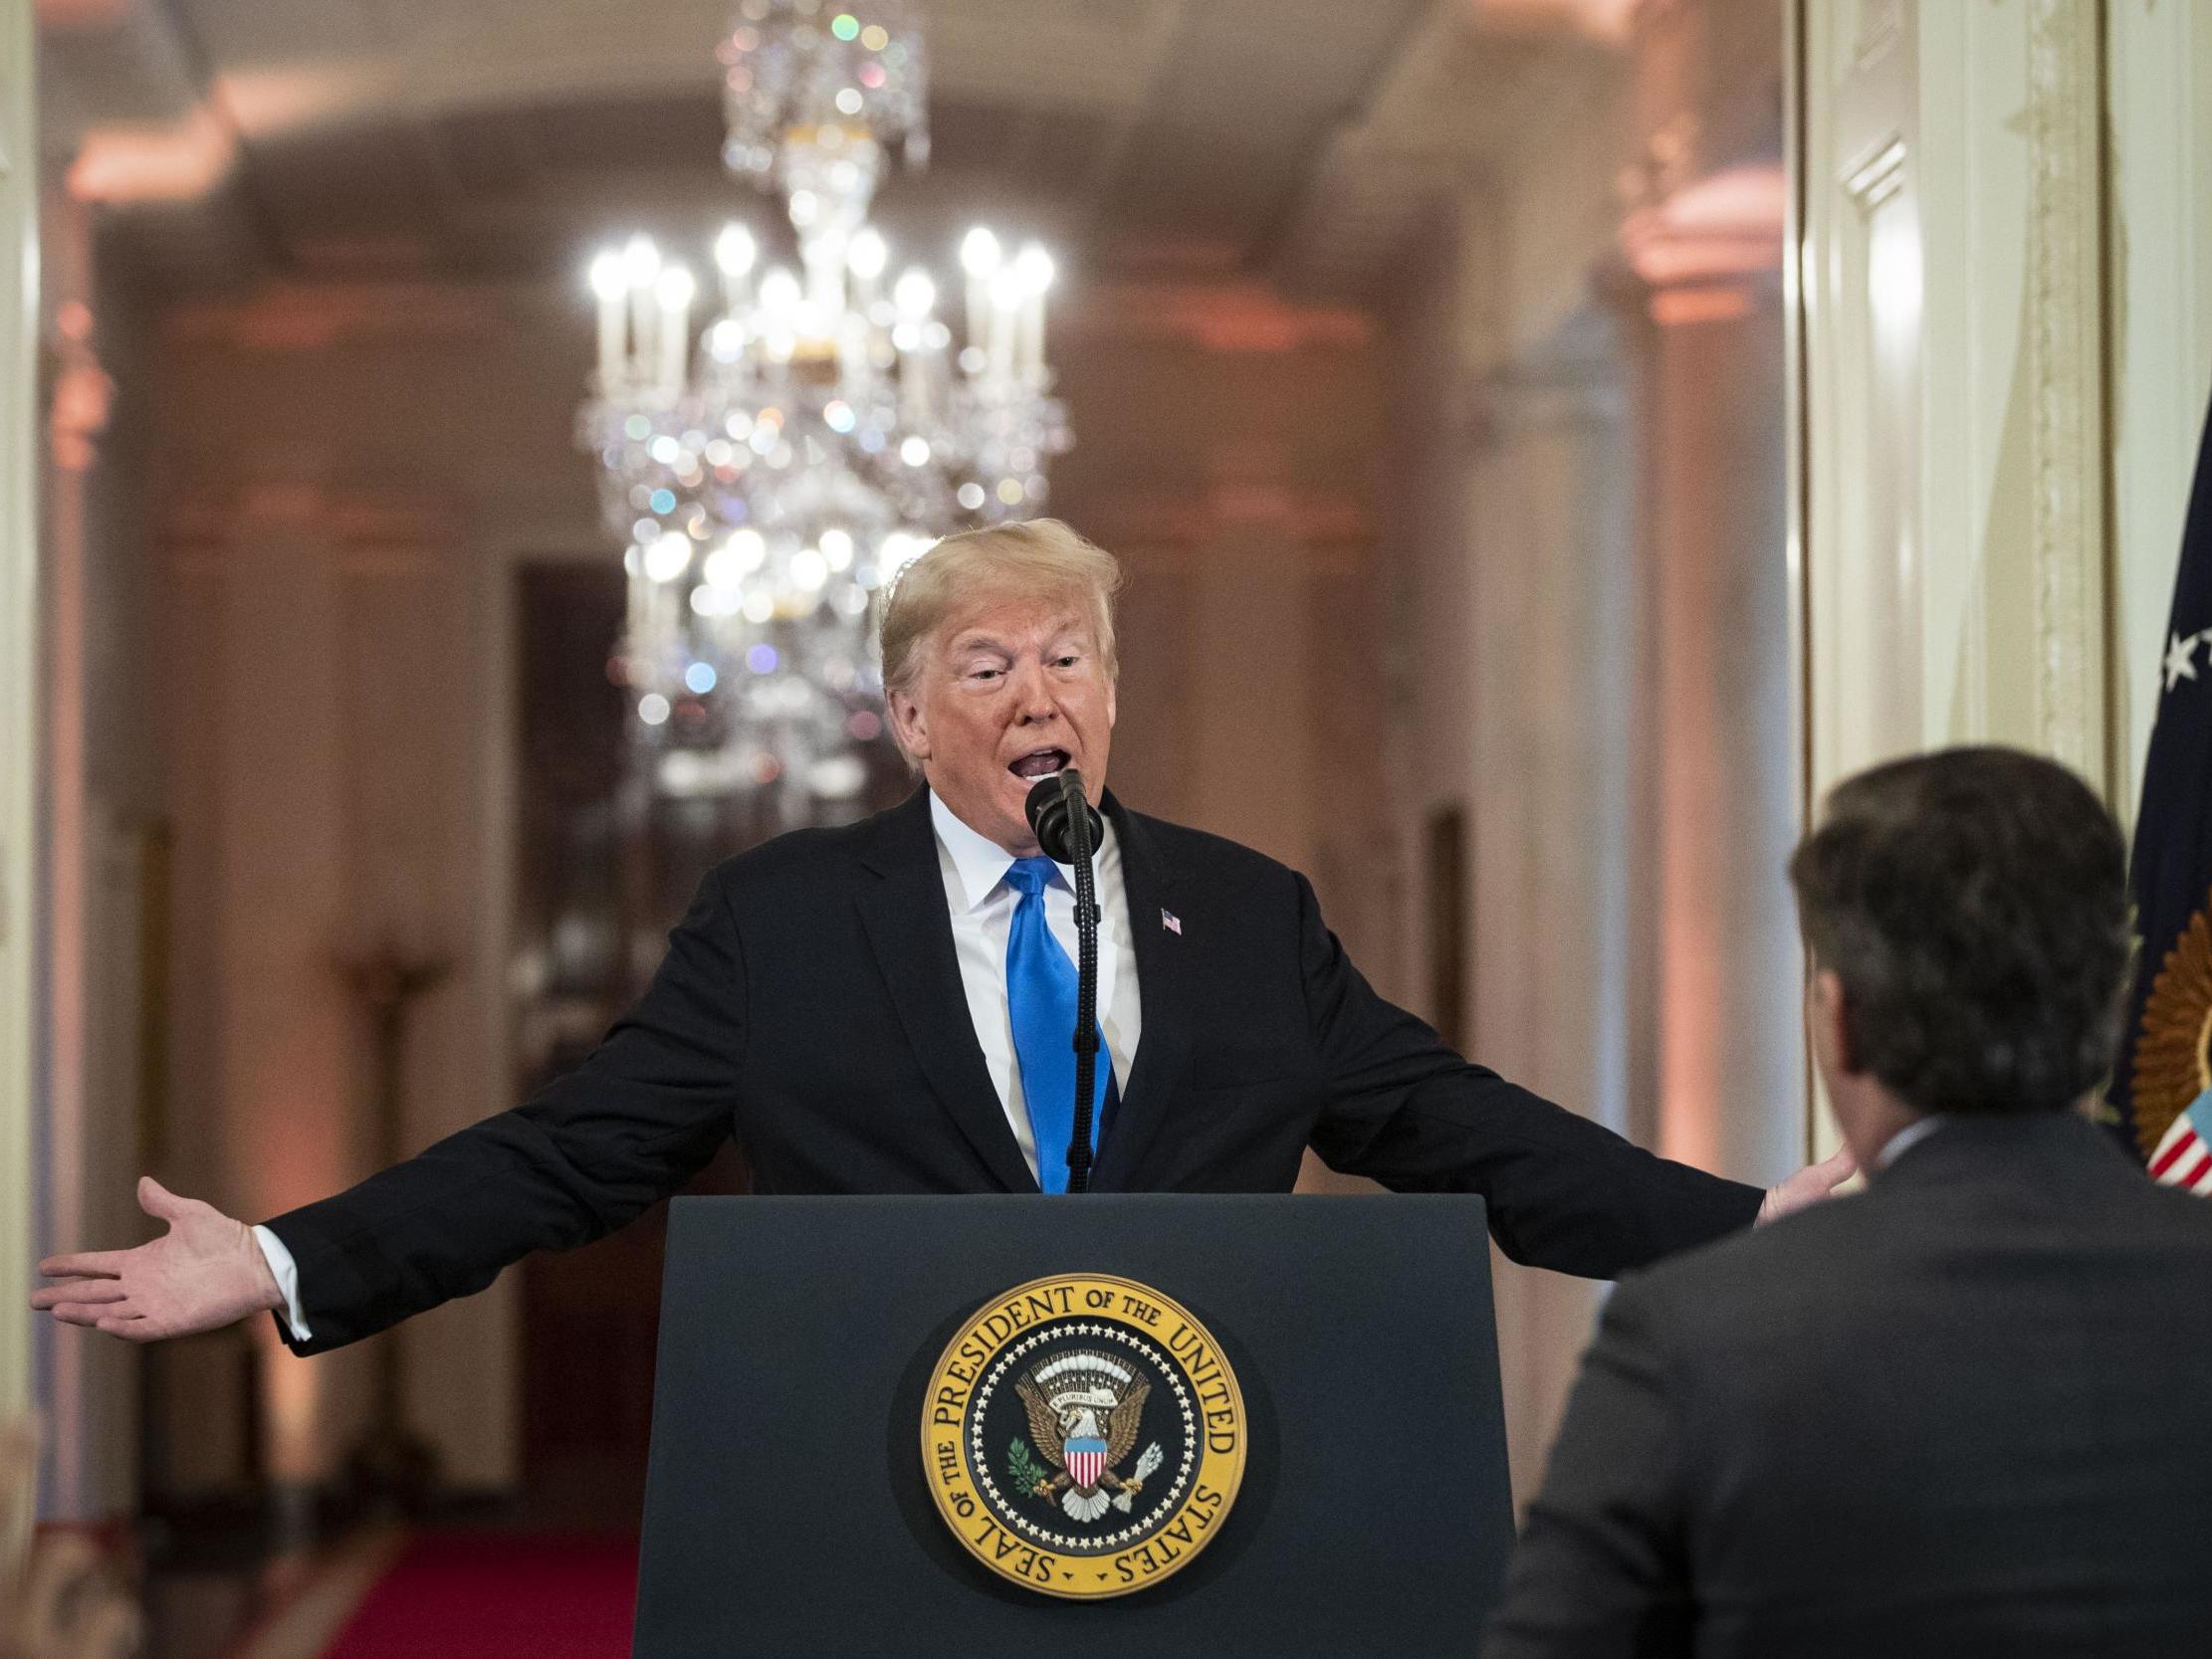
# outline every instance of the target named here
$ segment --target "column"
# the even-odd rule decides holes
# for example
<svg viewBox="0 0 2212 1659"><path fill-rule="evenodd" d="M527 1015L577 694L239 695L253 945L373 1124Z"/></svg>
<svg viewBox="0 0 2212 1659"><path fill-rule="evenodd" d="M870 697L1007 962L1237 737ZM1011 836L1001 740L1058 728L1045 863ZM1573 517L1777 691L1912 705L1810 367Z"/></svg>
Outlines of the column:
<svg viewBox="0 0 2212 1659"><path fill-rule="evenodd" d="M39 1181L45 1199L34 1244L38 1253L129 1244L149 1230L133 1199L140 1162L142 857L153 829L143 806L152 789L146 766L139 592L146 575L128 488L104 456L114 389L100 352L107 331L96 308L90 211L56 187L47 191L41 221L44 333L49 364L42 485L45 957ZM90 1523L126 1516L135 1508L138 1364L123 1346L77 1332L54 1331L39 1392L46 1417L45 1512L52 1518Z"/></svg>
<svg viewBox="0 0 2212 1659"><path fill-rule="evenodd" d="M32 12L29 0L0 0L0 1286L30 1285L33 1263L32 1100L35 1072L33 997L36 927L34 876L38 735L38 545L34 513L36 344L36 175ZM35 1325L21 1302L0 1316L0 1420L11 1419L31 1402Z"/></svg>
<svg viewBox="0 0 2212 1659"><path fill-rule="evenodd" d="M1803 1160L1800 957L1784 867L1797 833L1785 473L1784 337L1780 284L1782 176L1777 168L1740 168L1692 186L1630 223L1624 240L1641 282L1642 615L1645 628L1638 745L1646 836L1638 852L1650 931L1641 953L1653 1093L1650 1142L1667 1156L1763 1185Z"/></svg>
<svg viewBox="0 0 2212 1659"><path fill-rule="evenodd" d="M1481 377L1475 389L1470 488L1474 779L1469 803L1473 881L1471 1056L1574 1111L1627 1131L1630 894L1628 887L1636 617L1633 462L1615 332L1603 315L1582 311L1543 347ZM1499 1264L1495 1274L1501 1360L1516 1492L1533 1493L1598 1302L1593 1284Z"/></svg>
<svg viewBox="0 0 2212 1659"><path fill-rule="evenodd" d="M171 729L179 862L176 970L177 1122L198 1126L201 1195L229 1214L255 1221L342 1187L366 1171L359 1037L338 962L351 937L351 872L348 865L344 596L330 496L312 485L250 487L212 526L208 544L181 552L185 604L198 624L180 651ZM331 1471L356 1436L365 1384L364 1354L349 1350L305 1364L280 1350L272 1326L260 1321L266 1471L283 1502L297 1502Z"/></svg>

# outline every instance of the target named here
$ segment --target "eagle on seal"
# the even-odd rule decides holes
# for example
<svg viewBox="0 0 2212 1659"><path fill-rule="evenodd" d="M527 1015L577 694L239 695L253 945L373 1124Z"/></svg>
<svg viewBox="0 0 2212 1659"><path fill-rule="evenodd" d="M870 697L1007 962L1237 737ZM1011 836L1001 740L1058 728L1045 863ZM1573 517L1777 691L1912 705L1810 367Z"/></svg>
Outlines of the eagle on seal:
<svg viewBox="0 0 2212 1659"><path fill-rule="evenodd" d="M1148 1449L1135 1474L1124 1478L1114 1472L1136 1446L1151 1383L1115 1357L1090 1349L1057 1356L1016 1380L1015 1387L1025 1408L1031 1441L1057 1473L1035 1483L1034 1495L1048 1499L1057 1493L1061 1507L1073 1520L1096 1521L1111 1504L1127 1512L1146 1475L1161 1462L1158 1447Z"/></svg>

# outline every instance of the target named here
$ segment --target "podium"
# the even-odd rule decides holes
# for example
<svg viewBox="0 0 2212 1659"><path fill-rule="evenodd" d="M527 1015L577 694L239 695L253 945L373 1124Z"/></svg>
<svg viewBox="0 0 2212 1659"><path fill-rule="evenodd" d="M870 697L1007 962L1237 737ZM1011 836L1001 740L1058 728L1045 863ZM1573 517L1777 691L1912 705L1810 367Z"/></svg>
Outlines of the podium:
<svg viewBox="0 0 2212 1659"><path fill-rule="evenodd" d="M677 1199L670 1215L634 1657L894 1653L914 1659L1034 1651L1065 1659L1166 1655L1470 1654L1499 1584L1513 1534L1482 1203L1471 1196L1094 1195Z"/></svg>

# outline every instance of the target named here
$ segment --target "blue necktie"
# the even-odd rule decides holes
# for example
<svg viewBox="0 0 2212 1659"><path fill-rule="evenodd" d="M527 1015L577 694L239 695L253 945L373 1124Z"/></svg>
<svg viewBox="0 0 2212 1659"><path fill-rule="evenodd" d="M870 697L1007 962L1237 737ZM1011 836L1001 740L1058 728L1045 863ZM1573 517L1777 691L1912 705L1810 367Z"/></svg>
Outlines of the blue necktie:
<svg viewBox="0 0 2212 1659"><path fill-rule="evenodd" d="M1035 856L1014 861L1003 880L1020 895L1009 931L1006 959L1008 1010L1024 1099L1033 1134L1043 1191L1064 1194L1068 1185L1067 1150L1073 1135L1076 1061L1073 1045L1078 989L1078 969L1047 928L1044 892L1055 871L1050 858ZM1111 1075L1111 1060L1101 1039L1095 1071L1091 1141L1095 1153Z"/></svg>

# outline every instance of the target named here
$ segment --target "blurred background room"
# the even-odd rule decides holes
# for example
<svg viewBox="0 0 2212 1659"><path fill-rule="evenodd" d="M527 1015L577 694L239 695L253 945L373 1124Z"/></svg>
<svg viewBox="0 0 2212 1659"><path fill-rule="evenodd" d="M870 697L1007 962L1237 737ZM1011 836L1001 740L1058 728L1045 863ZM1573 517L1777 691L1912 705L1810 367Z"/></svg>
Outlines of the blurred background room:
<svg viewBox="0 0 2212 1659"><path fill-rule="evenodd" d="M1834 1142L1810 1094L1784 860L1824 782L1887 753L1980 736L2057 753L2129 811L2212 344L2212 13L2144 0L0 0L0 1281L28 1290L39 1254L143 1238L136 1174L256 1220L332 1190L522 1097L581 1056L640 987L702 870L773 833L873 812L909 788L874 701L867 633L883 584L936 534L995 518L1060 517L1126 562L1114 790L1136 809L1232 837L1306 871L1354 961L1475 1059L1669 1155L1767 1183ZM0 1420L37 1417L40 1452L12 1439L0 1583L72 1580L77 1637L0 1629L0 1654L382 1655L440 1593L512 1597L502 1652L622 1653L651 1395L662 1210L339 1353L293 1359L266 1322L144 1349L11 1313L0 1319ZM1530 1492L1602 1288L1496 1264L1514 1489ZM733 1149L699 1186L745 1189Z"/></svg>

